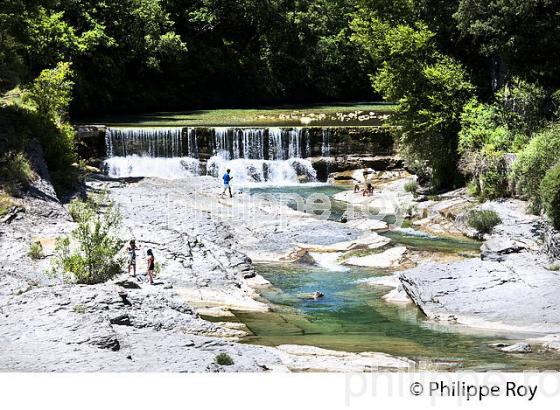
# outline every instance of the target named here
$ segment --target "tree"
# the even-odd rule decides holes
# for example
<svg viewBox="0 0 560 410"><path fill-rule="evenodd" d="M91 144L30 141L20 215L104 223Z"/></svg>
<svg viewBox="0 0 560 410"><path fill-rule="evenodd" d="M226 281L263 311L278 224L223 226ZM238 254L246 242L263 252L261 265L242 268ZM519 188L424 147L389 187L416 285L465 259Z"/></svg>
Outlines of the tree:
<svg viewBox="0 0 560 410"><path fill-rule="evenodd" d="M398 101L397 109L390 119L391 123L397 127L402 150L411 166L421 175L429 178L436 189L451 186L455 175L457 156L457 137L460 127L460 115L464 106L474 93L474 88L468 80L465 70L461 64L454 59L439 52L433 41L435 34L420 21L411 25L398 24L394 26L381 20L374 15L368 15L368 20L364 21L363 17L357 16L353 23L355 34L354 39L373 55L374 59L382 62L382 66L372 77L373 86L387 101Z"/></svg>
<svg viewBox="0 0 560 410"><path fill-rule="evenodd" d="M66 119L69 105L72 100L72 91L74 84L72 79L73 73L70 62L59 62L54 69L44 69L40 74L33 82L25 97L35 108L38 114L53 121L55 124L62 124Z"/></svg>
<svg viewBox="0 0 560 410"><path fill-rule="evenodd" d="M104 282L110 279L120 272L122 262L117 256L123 244L118 236L121 218L118 208L108 199L107 195L103 193L100 197L84 201L72 201L69 210L77 226L69 235L57 239L55 259L53 266L53 273L58 273L65 277L69 276L78 283L93 284Z"/></svg>
<svg viewBox="0 0 560 410"><path fill-rule="evenodd" d="M542 208L542 203L540 195L540 185L548 170L555 165L560 157L560 123L555 123L537 133L525 148L521 151L513 165L513 176L520 193L530 200L533 212L540 212Z"/></svg>
<svg viewBox="0 0 560 410"><path fill-rule="evenodd" d="M560 161L555 166L548 170L540 186L540 193L543 209L548 215L556 229L560 230Z"/></svg>
<svg viewBox="0 0 560 410"><path fill-rule="evenodd" d="M533 81L537 80L558 83L558 66L556 62L560 57L560 49L558 45L560 38L559 22L560 2L553 0L460 0L454 17L459 30L464 37L472 41L482 55L493 60L492 83L494 90L500 89L511 75L522 75Z"/></svg>

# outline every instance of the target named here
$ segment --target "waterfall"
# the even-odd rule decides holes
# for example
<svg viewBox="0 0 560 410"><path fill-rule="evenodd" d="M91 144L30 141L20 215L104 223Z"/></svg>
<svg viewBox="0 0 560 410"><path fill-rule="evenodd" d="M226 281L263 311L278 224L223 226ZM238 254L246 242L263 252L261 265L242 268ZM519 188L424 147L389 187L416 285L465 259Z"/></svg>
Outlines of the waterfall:
<svg viewBox="0 0 560 410"><path fill-rule="evenodd" d="M266 182L276 184L291 184L316 180L316 173L309 161L302 158L302 129L291 129L287 130L278 128L260 129L239 129L217 128L214 131L214 154L207 162L207 173L220 178L229 168L237 183L245 184L257 182L262 183Z"/></svg>
<svg viewBox="0 0 560 410"><path fill-rule="evenodd" d="M118 156L109 158L104 161L104 165L108 175L115 178L132 177L157 177L165 179L179 179L199 174L199 160L188 157L175 157L171 158L153 157L131 155L126 157Z"/></svg>
<svg viewBox="0 0 560 410"><path fill-rule="evenodd" d="M145 127L147 128L107 128L106 137L110 151L108 149L108 156L120 156L125 157L131 155L135 155L153 157L165 157L165 158L182 156L183 151L182 134L182 128L177 127L173 128Z"/></svg>
<svg viewBox="0 0 560 410"><path fill-rule="evenodd" d="M188 130L187 128L187 136L188 152L188 156L192 158L197 158L199 157L199 153L196 135L196 131L193 129L189 128Z"/></svg>
<svg viewBox="0 0 560 410"><path fill-rule="evenodd" d="M324 159L326 164L326 171L327 175L330 174L331 164L330 165L331 157L330 133L326 130L322 130L322 138L321 155Z"/></svg>
<svg viewBox="0 0 560 410"><path fill-rule="evenodd" d="M197 136L197 129L193 128L136 127L132 128L106 128L106 144L107 158L104 162L104 168L111 177L158 177L172 179L181 178L200 174L199 158L209 158L204 155L211 155L206 164L207 173L219 178L229 167L236 183L246 184L254 183L292 184L301 182L316 181L316 173L311 163L306 159L311 153L309 133L299 128L293 129L269 128L241 128L219 127L211 129L199 129L201 135Z"/></svg>
<svg viewBox="0 0 560 410"><path fill-rule="evenodd" d="M323 129L322 134L322 142L321 153L322 157L330 157L331 153L330 138L329 132Z"/></svg>
<svg viewBox="0 0 560 410"><path fill-rule="evenodd" d="M208 174L218 177L220 177L225 173L227 169L231 169L231 175L235 178L234 183L239 184L263 183L267 182L277 185L287 185L302 182L311 182L316 181L316 173L310 161L305 159L295 158L283 160L244 159L240 158L231 160L226 159L222 156L216 155L209 159L207 165Z"/></svg>
<svg viewBox="0 0 560 410"><path fill-rule="evenodd" d="M181 178L199 173L198 152L194 130L187 130L187 145L183 145L183 129L179 127L136 127L132 128L106 128L106 149L108 158L102 163L110 177L159 177L169 179Z"/></svg>

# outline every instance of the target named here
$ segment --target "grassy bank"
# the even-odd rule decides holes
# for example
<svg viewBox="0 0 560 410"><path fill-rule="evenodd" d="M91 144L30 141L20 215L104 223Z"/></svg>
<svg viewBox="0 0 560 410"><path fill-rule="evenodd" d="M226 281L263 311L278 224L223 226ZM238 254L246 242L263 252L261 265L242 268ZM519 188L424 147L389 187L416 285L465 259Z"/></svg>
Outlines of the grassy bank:
<svg viewBox="0 0 560 410"><path fill-rule="evenodd" d="M194 127L209 126L304 126L378 126L394 108L393 104L379 103L340 103L331 105L281 106L277 106L242 109L197 110L182 112L168 112L123 116L111 116L96 118L82 118L77 123L98 123L116 126L190 126Z"/></svg>

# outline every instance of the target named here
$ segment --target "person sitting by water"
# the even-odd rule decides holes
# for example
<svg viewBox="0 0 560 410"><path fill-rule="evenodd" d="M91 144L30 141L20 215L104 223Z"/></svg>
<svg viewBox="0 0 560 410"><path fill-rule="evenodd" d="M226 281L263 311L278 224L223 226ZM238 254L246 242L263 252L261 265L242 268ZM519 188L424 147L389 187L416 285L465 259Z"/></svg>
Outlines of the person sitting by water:
<svg viewBox="0 0 560 410"><path fill-rule="evenodd" d="M368 183L366 188L362 191L362 195L365 196L369 196L373 195L373 185L370 183Z"/></svg>
<svg viewBox="0 0 560 410"><path fill-rule="evenodd" d="M228 189L229 191L230 198L232 198L232 193L231 189L230 182L233 178L234 177L230 176L230 169L227 169L226 173L223 176L224 185L224 189L221 195L222 199Z"/></svg>
<svg viewBox="0 0 560 410"><path fill-rule="evenodd" d="M325 295L319 291L315 291L312 295L313 299L315 299L315 300L323 297Z"/></svg>
<svg viewBox="0 0 560 410"><path fill-rule="evenodd" d="M360 187L359 184L356 183L354 187L354 193L358 193L360 191Z"/></svg>

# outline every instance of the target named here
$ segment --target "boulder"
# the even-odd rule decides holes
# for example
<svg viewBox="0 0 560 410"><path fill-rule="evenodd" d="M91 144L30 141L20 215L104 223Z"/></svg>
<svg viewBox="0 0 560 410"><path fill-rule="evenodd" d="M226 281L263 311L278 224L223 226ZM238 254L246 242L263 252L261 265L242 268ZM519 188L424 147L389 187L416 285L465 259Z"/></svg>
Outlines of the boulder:
<svg viewBox="0 0 560 410"><path fill-rule="evenodd" d="M517 343L512 345L501 348L500 350L507 353L518 353L523 354L532 352L532 349L530 345L526 343L520 342L522 343Z"/></svg>
<svg viewBox="0 0 560 410"><path fill-rule="evenodd" d="M560 351L560 341L549 341L551 342L544 343L543 346L544 348L549 350Z"/></svg>
<svg viewBox="0 0 560 410"><path fill-rule="evenodd" d="M556 259L560 259L560 232L551 226L547 226L544 231L544 237L543 248L546 253L552 258Z"/></svg>
<svg viewBox="0 0 560 410"><path fill-rule="evenodd" d="M493 236L486 240L481 247L481 259L486 260L503 261L506 255L514 253L518 253L524 249L523 245L506 237L498 236Z"/></svg>
<svg viewBox="0 0 560 410"><path fill-rule="evenodd" d="M558 295L560 291L560 275L546 269L542 255L525 252L507 254L502 261L475 258L449 263L426 263L400 273L399 278L406 292L413 301L431 320L448 320L452 318L461 324L498 329L544 332L560 332L560 309L558 309Z"/></svg>

